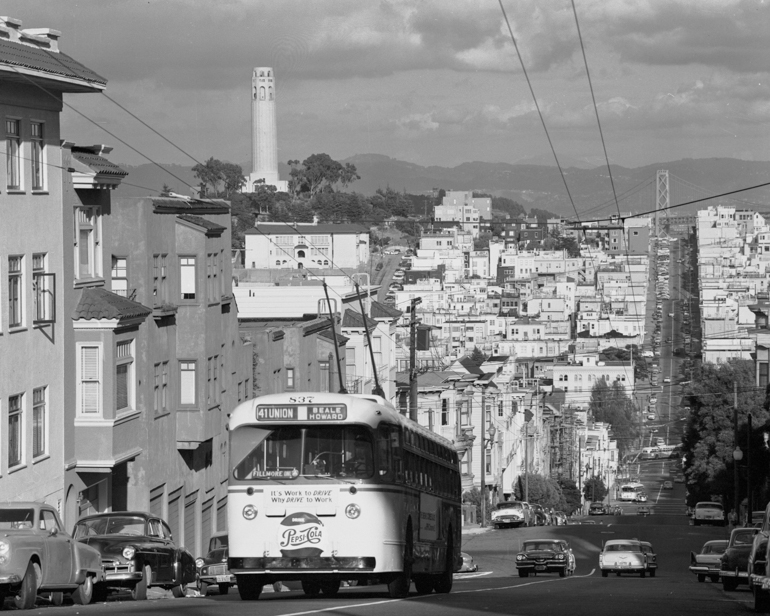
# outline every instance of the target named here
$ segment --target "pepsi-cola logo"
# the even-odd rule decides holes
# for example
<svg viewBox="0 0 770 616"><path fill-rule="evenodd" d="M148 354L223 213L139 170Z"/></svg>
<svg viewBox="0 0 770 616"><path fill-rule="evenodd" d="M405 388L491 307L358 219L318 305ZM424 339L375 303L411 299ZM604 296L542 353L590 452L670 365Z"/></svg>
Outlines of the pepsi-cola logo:
<svg viewBox="0 0 770 616"><path fill-rule="evenodd" d="M305 558L319 556L324 550L317 546L323 541L323 523L317 516L304 512L299 512L288 515L281 522L282 529L279 543L282 555L286 557Z"/></svg>

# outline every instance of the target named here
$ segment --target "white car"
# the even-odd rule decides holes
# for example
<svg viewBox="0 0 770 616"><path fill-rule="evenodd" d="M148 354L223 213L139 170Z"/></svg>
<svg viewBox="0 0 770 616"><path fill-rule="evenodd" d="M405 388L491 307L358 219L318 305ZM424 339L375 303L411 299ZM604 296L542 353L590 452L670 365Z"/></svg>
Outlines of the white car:
<svg viewBox="0 0 770 616"><path fill-rule="evenodd" d="M647 572L647 559L641 545L640 541L633 539L616 539L607 541L599 555L599 564L602 577L608 577L609 573L638 573L641 577L645 577Z"/></svg>
<svg viewBox="0 0 770 616"><path fill-rule="evenodd" d="M725 527L726 523L724 509L720 503L712 502L698 502L695 507L693 515L693 523L696 527L702 524L713 524Z"/></svg>
<svg viewBox="0 0 770 616"><path fill-rule="evenodd" d="M654 420L656 419L656 415L654 413L651 413L647 414L647 419L650 420Z"/></svg>

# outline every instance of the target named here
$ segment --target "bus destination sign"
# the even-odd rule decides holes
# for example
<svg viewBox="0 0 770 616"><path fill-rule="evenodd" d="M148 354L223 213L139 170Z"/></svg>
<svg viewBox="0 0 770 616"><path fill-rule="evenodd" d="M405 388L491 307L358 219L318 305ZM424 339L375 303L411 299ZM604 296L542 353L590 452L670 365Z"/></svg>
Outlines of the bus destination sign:
<svg viewBox="0 0 770 616"><path fill-rule="evenodd" d="M293 421L299 419L298 410L299 412L299 406L263 406L261 405L257 407L256 416L257 420L262 421Z"/></svg>
<svg viewBox="0 0 770 616"><path fill-rule="evenodd" d="M310 405L307 407L308 413L308 420L313 421L334 421L345 420L347 416L345 405Z"/></svg>
<svg viewBox="0 0 770 616"><path fill-rule="evenodd" d="M347 419L347 410L346 405L342 404L323 405L321 404L301 404L297 405L258 405L256 411L256 421L314 421L318 422L337 421L341 421Z"/></svg>

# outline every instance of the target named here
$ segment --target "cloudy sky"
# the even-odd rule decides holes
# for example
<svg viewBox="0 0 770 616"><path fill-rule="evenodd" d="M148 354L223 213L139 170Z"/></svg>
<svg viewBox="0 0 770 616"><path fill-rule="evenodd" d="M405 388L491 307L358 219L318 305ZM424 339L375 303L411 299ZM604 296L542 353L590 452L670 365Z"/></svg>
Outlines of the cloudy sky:
<svg viewBox="0 0 770 616"><path fill-rule="evenodd" d="M109 80L106 93L199 161L211 156L240 163L250 159L250 81L253 66L273 66L277 81L278 155L281 162L323 151L337 159L373 152L423 165L451 166L474 160L513 163L551 153L498 0L60 0L3 0L3 13L22 20L24 28L50 27L62 31L59 48ZM686 158L725 157L770 161L770 0L574 0L610 162L631 167ZM559 157L603 164L604 159L571 0L502 0L545 122ZM144 127L101 94L68 95L66 101L97 124L91 124L72 111L65 111L63 136L79 143L105 143L115 146L111 159L131 165L147 161L98 128L104 127L155 161L190 165L192 160Z"/></svg>

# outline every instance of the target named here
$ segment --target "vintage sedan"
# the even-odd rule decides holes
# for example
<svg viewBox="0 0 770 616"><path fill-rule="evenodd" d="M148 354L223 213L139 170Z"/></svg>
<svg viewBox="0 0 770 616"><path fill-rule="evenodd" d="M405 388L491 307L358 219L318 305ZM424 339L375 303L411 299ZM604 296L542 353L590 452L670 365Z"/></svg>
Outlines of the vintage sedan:
<svg viewBox="0 0 770 616"><path fill-rule="evenodd" d="M94 547L100 552L106 578L104 582L95 586L95 594L98 599L103 600L110 591L128 588L134 600L145 600L148 587L158 587L172 591L175 597L185 596L185 586L196 581L195 559L187 550L176 545L168 525L159 517L143 512L111 512L82 517L77 523L73 535L80 543Z"/></svg>
<svg viewBox="0 0 770 616"><path fill-rule="evenodd" d="M217 585L221 595L228 594L230 588L236 584L235 576L229 571L227 563L228 557L228 533L220 532L213 535L210 540L208 552L205 557L199 557L195 562L197 570L198 586L201 595L205 596L210 586Z"/></svg>
<svg viewBox="0 0 770 616"><path fill-rule="evenodd" d="M698 582L704 582L707 576L713 582L719 582L721 563L721 557L728 545L729 540L712 540L706 542L701 549L699 553L691 552L691 563L689 567L690 571L696 574Z"/></svg>
<svg viewBox="0 0 770 616"><path fill-rule="evenodd" d="M645 577L647 572L647 559L642 547L641 542L635 539L618 539L607 541L599 555L599 564L602 577L607 577L611 572L620 575L624 573L638 573L641 577Z"/></svg>
<svg viewBox="0 0 770 616"><path fill-rule="evenodd" d="M508 526L514 527L523 526L528 526L530 509L523 503L519 501L504 501L496 504L495 508L491 511L491 521L495 528L500 528Z"/></svg>
<svg viewBox="0 0 770 616"><path fill-rule="evenodd" d="M734 591L741 584L748 584L748 562L754 538L759 529L753 528L737 528L732 530L727 548L720 558L720 577L725 591Z"/></svg>
<svg viewBox="0 0 770 616"><path fill-rule="evenodd" d="M62 602L64 593L70 594L74 602L84 605L92 602L95 583L101 582L104 576L99 553L94 549L76 542L64 531L56 508L43 503L33 502L0 503L0 610L6 597L12 596L17 609L32 609L38 594L48 594L51 601L59 606Z"/></svg>
<svg viewBox="0 0 770 616"><path fill-rule="evenodd" d="M521 549L516 558L516 567L520 577L527 577L531 574L556 572L562 578L575 572L575 557L569 545L566 541L558 539L533 539L524 541Z"/></svg>
<svg viewBox="0 0 770 616"><path fill-rule="evenodd" d="M657 560L657 556L650 542L645 541L641 541L641 546L644 553L646 557L647 571L651 577L655 577L658 566Z"/></svg>
<svg viewBox="0 0 770 616"><path fill-rule="evenodd" d="M696 526L704 524L710 524L722 526L726 525L724 509L720 503L703 501L696 503L693 515L693 524Z"/></svg>
<svg viewBox="0 0 770 616"><path fill-rule="evenodd" d="M462 562L460 573L469 572L474 572L478 571L478 564L474 562L473 557L469 554L465 552L461 552Z"/></svg>

